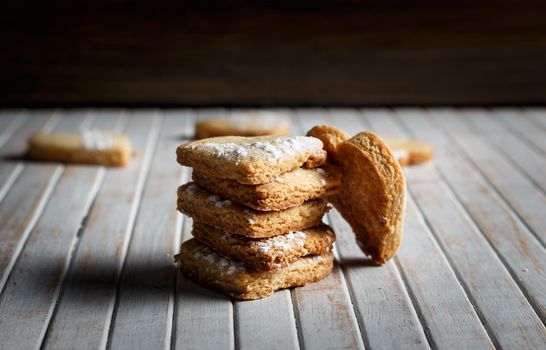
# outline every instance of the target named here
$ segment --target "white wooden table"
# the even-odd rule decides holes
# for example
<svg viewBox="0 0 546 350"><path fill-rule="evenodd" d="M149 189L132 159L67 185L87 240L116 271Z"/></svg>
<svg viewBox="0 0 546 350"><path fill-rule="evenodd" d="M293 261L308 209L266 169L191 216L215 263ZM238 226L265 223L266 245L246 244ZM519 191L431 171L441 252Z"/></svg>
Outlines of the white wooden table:
<svg viewBox="0 0 546 350"><path fill-rule="evenodd" d="M417 137L433 143L438 151L434 161L422 166L406 168L409 190L404 240L396 259L381 267L373 266L357 247L349 227L335 211L327 215L338 236L336 247L337 267L327 279L302 288L280 291L267 299L240 303L202 288L180 276L172 259L182 241L190 237L191 221L175 211L176 187L189 179L189 169L180 167L175 160L175 147L192 134L194 120L232 110L143 110L1 111L0 122L0 349L233 349L354 349L421 349L546 348L546 109L453 109L389 109L278 110L292 115L299 134L317 123L330 123L353 133L368 128L384 136ZM21 158L28 135L38 130L57 131L75 130L86 127L121 130L130 136L138 154L129 167L122 169L27 162Z"/></svg>

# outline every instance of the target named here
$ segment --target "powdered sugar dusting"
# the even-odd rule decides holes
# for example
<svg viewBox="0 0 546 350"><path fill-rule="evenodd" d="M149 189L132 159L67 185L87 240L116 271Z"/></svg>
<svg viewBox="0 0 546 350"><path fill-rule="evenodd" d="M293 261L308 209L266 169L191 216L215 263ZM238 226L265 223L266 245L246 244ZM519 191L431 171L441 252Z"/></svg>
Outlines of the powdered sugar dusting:
<svg viewBox="0 0 546 350"><path fill-rule="evenodd" d="M391 151L393 155L397 160L403 159L407 157L408 157L408 153L406 150L402 149L395 149Z"/></svg>
<svg viewBox="0 0 546 350"><path fill-rule="evenodd" d="M231 142L219 143L212 141L196 144L191 147L194 149L199 148L208 152L216 157L223 158L239 162L247 161L251 162L257 159L268 159L269 162L275 163L287 158L292 158L305 153L320 153L322 150L322 142L317 138L302 136L297 136L293 137L279 137L271 138L269 137L260 139L260 141L235 143Z"/></svg>
<svg viewBox="0 0 546 350"><path fill-rule="evenodd" d="M256 242L250 243L258 246L259 252L265 253L269 252L272 248L279 248L284 251L290 250L294 247L303 247L306 238L306 234L300 230L296 232L290 232L284 235L274 236L270 238Z"/></svg>
<svg viewBox="0 0 546 350"><path fill-rule="evenodd" d="M89 150L103 150L113 147L115 142L113 137L107 133L99 130L86 130L81 133L82 139L82 145L84 149Z"/></svg>
<svg viewBox="0 0 546 350"><path fill-rule="evenodd" d="M244 267L242 263L236 262L228 258L222 256L215 252L207 246L201 246L193 252L193 257L204 261L211 266L215 265L223 270L223 272L228 274L232 274L238 271L243 271Z"/></svg>

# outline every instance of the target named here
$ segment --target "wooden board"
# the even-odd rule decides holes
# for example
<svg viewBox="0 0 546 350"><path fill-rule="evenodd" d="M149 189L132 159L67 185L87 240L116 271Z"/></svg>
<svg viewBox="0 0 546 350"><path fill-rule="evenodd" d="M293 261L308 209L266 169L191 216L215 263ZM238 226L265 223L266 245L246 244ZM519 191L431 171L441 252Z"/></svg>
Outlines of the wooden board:
<svg viewBox="0 0 546 350"><path fill-rule="evenodd" d="M36 348L183 349L377 349L542 348L546 343L545 310L546 300L545 199L540 177L524 166L545 157L538 137L546 138L544 113L539 109L383 109L315 108L277 111L293 118L294 131L300 135L318 123L332 124L352 134L368 128L384 136L418 137L434 144L437 154L433 162L404 169L409 189L404 241L397 257L383 266L375 266L359 250L350 227L334 208L325 219L336 231L336 269L328 278L301 288L281 291L268 298L249 302L236 301L197 285L179 273L172 259L181 242L191 238L192 221L175 211L176 187L190 179L191 170L175 163L174 149L193 134L194 120L218 115L227 117L240 111L225 109L191 110L70 110L0 111L0 290L0 344L2 349ZM28 135L38 130L70 131L82 128L122 130L130 136L137 152L129 167L120 169L86 166L33 163L21 158ZM514 148L503 147L500 137ZM529 159L518 159L527 153L532 152ZM533 169L542 169L539 161Z"/></svg>

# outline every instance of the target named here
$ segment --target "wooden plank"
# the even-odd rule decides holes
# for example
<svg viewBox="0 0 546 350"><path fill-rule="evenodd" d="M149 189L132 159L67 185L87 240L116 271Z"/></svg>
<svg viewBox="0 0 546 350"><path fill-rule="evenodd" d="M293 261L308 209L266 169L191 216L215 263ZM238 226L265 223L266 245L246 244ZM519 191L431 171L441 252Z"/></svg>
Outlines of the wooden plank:
<svg viewBox="0 0 546 350"><path fill-rule="evenodd" d="M528 112L528 117L532 119L538 127L542 129L544 131L546 131L546 108L533 107L531 108L526 108L525 111Z"/></svg>
<svg viewBox="0 0 546 350"><path fill-rule="evenodd" d="M408 195L405 224L405 232L404 243L401 247L396 259L408 285L421 317L422 321L434 348L453 349L457 348L478 349L494 348L493 344L462 287L448 263L443 253L439 248L416 205L413 199Z"/></svg>
<svg viewBox="0 0 546 350"><path fill-rule="evenodd" d="M425 166L406 168L407 178L413 195L437 239L456 272L496 346L507 349L520 348L540 348L545 340L545 328L506 269L484 237L465 212L448 187L443 182L431 163Z"/></svg>
<svg viewBox="0 0 546 350"><path fill-rule="evenodd" d="M537 127L536 123L533 123L532 112L521 109L511 108L498 108L491 111L494 116L495 120L503 122L509 131L515 133L529 144L537 148L541 152L546 152L546 136L545 138L546 128Z"/></svg>
<svg viewBox="0 0 546 350"><path fill-rule="evenodd" d="M64 171L51 195L50 199L29 238L8 280L0 301L0 343L3 349L39 348L46 331L48 322L52 314L62 281L70 263L70 257L76 244L78 231L83 220L99 187L103 173L98 168L79 166L71 166ZM58 221L61 214L63 218L62 222Z"/></svg>
<svg viewBox="0 0 546 350"><path fill-rule="evenodd" d="M45 205L63 170L63 166L51 164L27 163L26 167L20 173L0 205L0 253L0 290L2 289L14 264ZM26 123L10 140L0 151L6 154L25 152L26 139L30 132L35 132L37 128L46 129L56 121L46 117L37 117L38 123ZM85 118L81 116L67 116L60 119L59 123L55 126L55 130L68 129L79 127ZM8 170L12 168L12 172L17 172L19 167L18 162L6 161ZM26 137L22 140L16 137L18 136Z"/></svg>
<svg viewBox="0 0 546 350"><path fill-rule="evenodd" d="M430 348L414 308L395 264L391 262L378 268L372 261L365 257L355 241L354 234L349 226L335 209L328 214L329 221L336 233L336 246L339 253L339 261L345 275L366 347L373 349L391 349L404 347L410 349L426 349Z"/></svg>
<svg viewBox="0 0 546 350"><path fill-rule="evenodd" d="M495 121L492 114L482 109L465 109L459 112L464 117L464 121L481 131L481 135L493 144L515 164L544 191L546 191L546 162L546 158L535 149L531 147L504 128L502 124Z"/></svg>
<svg viewBox="0 0 546 350"><path fill-rule="evenodd" d="M434 161L443 178L466 209L475 223L484 235L527 298L543 322L546 298L546 277L543 272L546 268L546 262L544 258L544 249L539 242L528 230L519 219L473 168L461 155L454 151L449 141L443 138L440 132L425 118L424 113L407 115L400 119L414 136L432 143L436 146L438 153Z"/></svg>
<svg viewBox="0 0 546 350"><path fill-rule="evenodd" d="M141 193L149 166L151 154L155 145L159 120L152 112L142 111L132 116L125 132L131 139L138 156L132 160L127 168L113 168L108 170L99 193L88 218L88 222L75 255L71 269L66 279L65 285L43 346L47 348L103 348L106 343L115 302L119 274L125 257L140 199Z"/></svg>
<svg viewBox="0 0 546 350"><path fill-rule="evenodd" d="M234 316L232 300L228 297L201 286L182 275L178 269L177 280L175 319L173 338L174 349L234 349L235 344L234 329ZM192 219L184 216L183 236L181 240L185 241L191 238ZM190 177L190 168L184 167L184 182L189 181Z"/></svg>
<svg viewBox="0 0 546 350"><path fill-rule="evenodd" d="M31 134L40 130L45 130L51 127L58 119L52 116L52 112L43 111L39 113L33 112L30 116L26 113L18 118L23 121L23 124L7 137L5 142L0 149L0 202L4 197L8 190L19 175L23 169L24 164L21 161L26 149L26 140Z"/></svg>
<svg viewBox="0 0 546 350"><path fill-rule="evenodd" d="M539 189L510 162L505 159L495 148L483 140L482 136L476 133L454 113L447 112L440 117L433 118L445 133L443 134L459 147L492 185L513 209L518 213L544 246L546 243L546 202L546 198L543 192ZM456 137L452 137L454 133L458 133Z"/></svg>
<svg viewBox="0 0 546 350"><path fill-rule="evenodd" d="M412 297L417 306L429 338L435 347L455 348L459 346L463 348L491 348L493 345L488 335L463 288L453 271L443 252L437 244L416 205L412 197L408 194L405 222L405 229L404 240L397 257L401 269L411 292ZM384 136L407 138L403 129L397 124L389 110L365 110L364 115L374 131ZM421 257L426 256L426 260Z"/></svg>
<svg viewBox="0 0 546 350"><path fill-rule="evenodd" d="M289 290L282 290L266 298L252 301L240 301L234 302L235 329L236 347L240 349L299 349L298 337L296 327L296 322L292 305L292 298Z"/></svg>
<svg viewBox="0 0 546 350"><path fill-rule="evenodd" d="M18 127L25 121L26 117L21 110L0 110L0 149Z"/></svg>
<svg viewBox="0 0 546 350"><path fill-rule="evenodd" d="M109 348L114 349L165 349L170 348L174 302L175 280L176 274L173 257L178 248L181 221L176 209L176 188L180 185L182 168L173 158L174 151L181 142L180 135L186 135L193 126L193 116L187 111L172 111L165 114L151 166L147 180L122 274L121 284L117 300L117 311L112 322ZM162 211L158 212L158 208L166 208Z"/></svg>
<svg viewBox="0 0 546 350"><path fill-rule="evenodd" d="M8 193L0 205L0 290L2 290L12 268L26 240L42 211L46 203L62 172L62 168L55 165L37 165L33 164L27 166L25 170L17 179Z"/></svg>

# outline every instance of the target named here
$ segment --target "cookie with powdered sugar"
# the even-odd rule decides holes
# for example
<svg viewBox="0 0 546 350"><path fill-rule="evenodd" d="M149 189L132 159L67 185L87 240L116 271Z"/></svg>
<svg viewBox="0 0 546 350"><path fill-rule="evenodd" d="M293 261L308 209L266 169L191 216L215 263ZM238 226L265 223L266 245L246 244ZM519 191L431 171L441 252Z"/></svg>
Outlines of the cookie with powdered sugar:
<svg viewBox="0 0 546 350"><path fill-rule="evenodd" d="M228 198L238 203L259 211L278 211L283 210L300 205L309 200L318 198L328 195L333 195L338 189L340 181L340 176L339 172L330 170L326 168L319 168L309 169L299 168L292 171L284 173L267 183L256 185L247 185L241 184L234 180L225 179L204 175L195 170L192 174L193 181L199 185L222 197Z"/></svg>
<svg viewBox="0 0 546 350"><path fill-rule="evenodd" d="M305 202L298 206L279 211L257 211L218 196L191 182L179 187L177 205L179 211L191 217L196 221L205 223L218 228L241 235L254 238L269 237L293 231L298 231L318 225L322 222L322 218L327 209L327 202L322 199L316 199Z"/></svg>
<svg viewBox="0 0 546 350"><path fill-rule="evenodd" d="M177 161L182 165L192 167L198 172L205 175L234 180L242 184L261 184L269 182L284 173L300 167L313 168L322 165L326 158L326 153L323 149L322 143L318 138L301 136L287 137L272 136L248 137L228 136L192 141L177 147Z"/></svg>
<svg viewBox="0 0 546 350"><path fill-rule="evenodd" d="M192 234L195 238L223 255L228 257L235 261L242 262L248 269L262 271L275 270L286 266L304 256L313 255L320 255L330 251L335 240L335 235L333 231L328 225L322 224L305 230L292 232L267 238L255 239L224 231L202 223L194 222Z"/></svg>
<svg viewBox="0 0 546 350"><path fill-rule="evenodd" d="M132 155L131 143L128 137L123 134L98 130L86 130L79 133L38 133L31 136L28 141L27 157L34 160L67 163L96 164L107 166L124 166L128 164Z"/></svg>
<svg viewBox="0 0 546 350"><path fill-rule="evenodd" d="M180 263L182 273L201 284L208 286L236 299L247 300L257 299L266 297L281 289L305 285L322 279L332 272L334 264L334 258L332 252L328 252L321 255L303 257L288 265L272 271L256 271L246 268L242 263L234 261L217 253L209 247L194 239L191 239L182 244L180 254L176 255L175 260Z"/></svg>

